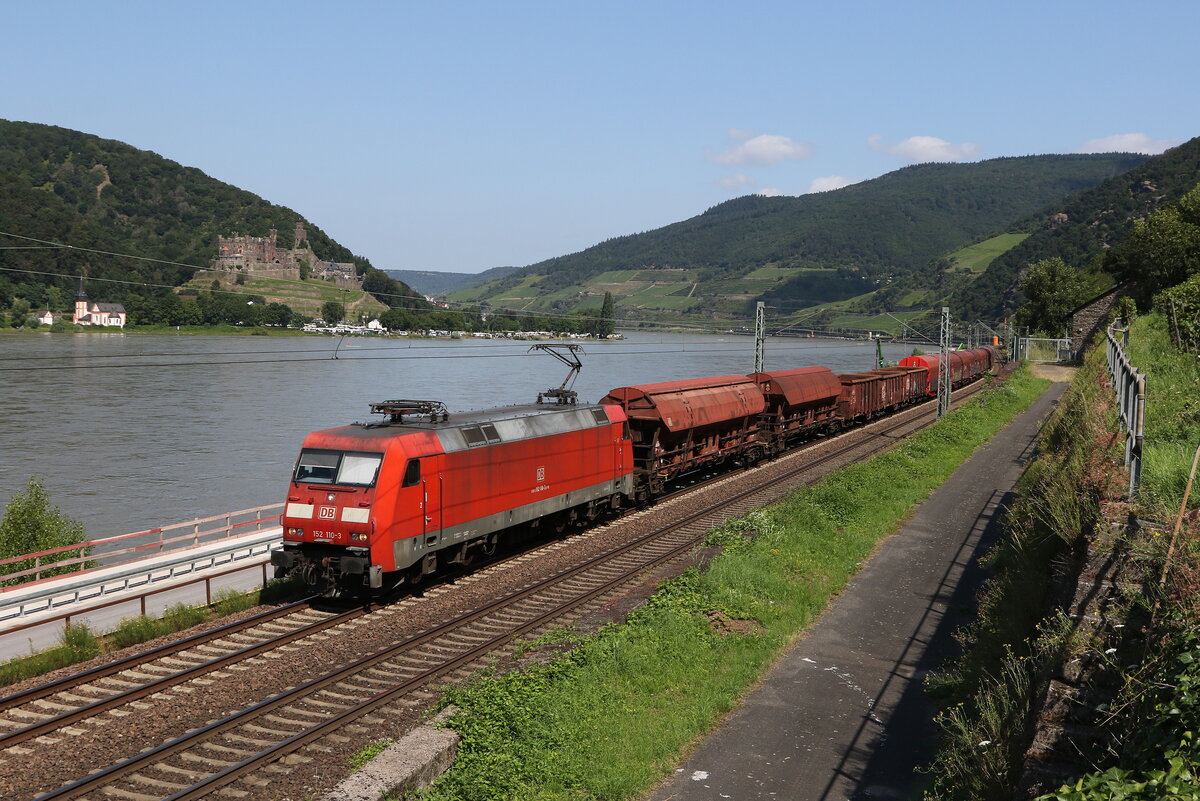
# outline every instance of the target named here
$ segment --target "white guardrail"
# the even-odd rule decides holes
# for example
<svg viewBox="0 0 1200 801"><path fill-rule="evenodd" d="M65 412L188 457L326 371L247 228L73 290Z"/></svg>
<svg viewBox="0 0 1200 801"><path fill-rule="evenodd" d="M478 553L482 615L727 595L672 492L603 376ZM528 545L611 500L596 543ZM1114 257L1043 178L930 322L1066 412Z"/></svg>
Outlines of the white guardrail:
<svg viewBox="0 0 1200 801"><path fill-rule="evenodd" d="M248 591L264 584L271 575L270 551L281 542L282 532L275 517L261 517L263 512L275 505L220 516L86 544L92 546L149 534L159 535L158 540L87 557L72 557L64 562L106 561L115 554L138 554L136 558L0 589L0 662L58 645L65 626L84 623L95 633L113 632L123 619L140 615L159 616L176 604L195 605L211 603L222 590ZM173 528L191 528L191 533L174 541L191 543L167 550L160 532ZM215 520L225 520L225 526L201 532L201 524ZM255 515L249 522L234 522L238 516ZM148 548L159 552L150 556L140 556ZM253 524L253 530L238 531Z"/></svg>

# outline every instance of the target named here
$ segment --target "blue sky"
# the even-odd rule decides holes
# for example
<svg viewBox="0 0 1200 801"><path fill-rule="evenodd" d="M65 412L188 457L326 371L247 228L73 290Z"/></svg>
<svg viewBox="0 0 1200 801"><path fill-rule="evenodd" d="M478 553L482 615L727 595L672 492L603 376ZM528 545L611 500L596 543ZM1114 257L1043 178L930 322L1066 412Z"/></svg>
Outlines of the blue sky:
<svg viewBox="0 0 1200 801"><path fill-rule="evenodd" d="M0 56L0 117L78 129L147 149L296 210L379 268L475 271L502 265L522 265L690 217L726 199L754 192L796 195L881 175L910 163L1114 149L1156 152L1200 134L1200 64L1195 55L1200 2L887 3L544 2L162 2L7 0L2 5L8 31Z"/></svg>

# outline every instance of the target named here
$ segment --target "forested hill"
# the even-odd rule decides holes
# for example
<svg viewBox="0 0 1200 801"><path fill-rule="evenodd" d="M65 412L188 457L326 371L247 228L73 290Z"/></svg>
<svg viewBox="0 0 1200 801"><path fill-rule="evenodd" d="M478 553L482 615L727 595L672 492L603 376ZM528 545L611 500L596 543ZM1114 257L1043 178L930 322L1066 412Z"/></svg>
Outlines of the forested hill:
<svg viewBox="0 0 1200 801"><path fill-rule="evenodd" d="M874 179L833 191L796 197L746 196L720 204L691 219L648 232L611 239L581 252L533 264L504 280L511 282L523 274L545 274L538 287L545 292L582 281L609 270L657 268L700 268L702 281L739 276L766 265L788 268L847 268L865 277L915 270L939 255L985 233L996 230L1059 199L1135 167L1147 157L1135 154L1101 154L1097 155L1056 155L1003 158L968 164L926 164L904 168Z"/></svg>
<svg viewBox="0 0 1200 801"><path fill-rule="evenodd" d="M1172 203L1200 182L1200 140L1199 136L1150 159L1126 173L1104 181L1098 185L1062 202L1052 204L1013 227L1033 233L1020 244L995 259L984 273L950 298L950 305L968 316L996 319L1014 310L1023 301L1015 288L1019 274L1028 264L1057 256L1076 268L1088 268L1092 259L1125 239L1135 219L1143 217L1160 207Z"/></svg>
<svg viewBox="0 0 1200 801"><path fill-rule="evenodd" d="M75 283L35 274L39 272L78 274L86 267L88 276L175 286L189 280L196 266L206 267L216 255L216 236L235 232L262 237L277 228L279 245L291 248L295 222L304 221L307 237L318 257L335 262L356 262L374 291L418 297L410 288L393 280L329 236L298 213L155 154L120 142L54 126L0 120L0 232L174 263L168 264L65 250L6 250L2 256L0 276L0 304L23 283L25 296L39 286L55 286L74 295ZM92 300L123 300L139 288L98 282L88 287ZM37 243L4 238L5 246L31 246Z"/></svg>

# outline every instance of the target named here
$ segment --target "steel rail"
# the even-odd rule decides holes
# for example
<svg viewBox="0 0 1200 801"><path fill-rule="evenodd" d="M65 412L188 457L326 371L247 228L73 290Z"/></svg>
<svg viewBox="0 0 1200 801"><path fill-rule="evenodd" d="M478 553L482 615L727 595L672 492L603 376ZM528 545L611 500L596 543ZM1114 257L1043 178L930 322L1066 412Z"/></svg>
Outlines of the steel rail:
<svg viewBox="0 0 1200 801"><path fill-rule="evenodd" d="M306 637L366 614L366 609L356 608L244 647L129 689L121 691L21 728L0 734L0 749L6 748L164 690L210 672Z"/></svg>
<svg viewBox="0 0 1200 801"><path fill-rule="evenodd" d="M0 697L0 712L4 711L95 680L106 677L130 668L221 637L226 636L291 613L298 607L308 604L320 596L313 596L265 611L244 619L191 635L186 638L132 654L110 662L8 695Z"/></svg>
<svg viewBox="0 0 1200 801"><path fill-rule="evenodd" d="M620 574L507 630L385 690L319 724L293 735L166 797L171 801L199 798L254 771L259 764L269 762L299 748L327 732L392 701L437 676L449 673L527 633L614 589L642 573L659 566L695 548L713 524L705 518L724 515L727 510L819 466L883 439L859 458L865 458L889 446L896 440L887 436L894 431L916 424L915 431L932 424L933 418L922 423L920 414L877 431L813 460L808 461L780 475L681 518L664 527L637 538L436 627L423 634L384 649L340 669L282 693L40 797L37 801L49 801L89 790L110 783L193 746L199 739L229 730L249 718L268 713L380 663L397 657L505 608L560 585L577 576L701 521L706 521L697 532L662 553L623 570Z"/></svg>

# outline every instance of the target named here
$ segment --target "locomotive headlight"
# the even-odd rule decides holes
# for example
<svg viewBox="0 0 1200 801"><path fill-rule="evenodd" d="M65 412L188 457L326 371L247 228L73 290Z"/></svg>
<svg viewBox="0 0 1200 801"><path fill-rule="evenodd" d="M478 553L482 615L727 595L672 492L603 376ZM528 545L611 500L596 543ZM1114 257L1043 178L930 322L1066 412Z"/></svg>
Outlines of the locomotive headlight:
<svg viewBox="0 0 1200 801"><path fill-rule="evenodd" d="M363 542L367 541L368 537L367 533L361 532L354 532L350 534L353 541Z"/></svg>
<svg viewBox="0 0 1200 801"><path fill-rule="evenodd" d="M286 536L293 538L301 538L303 535L303 529L296 527L290 527L286 529Z"/></svg>

